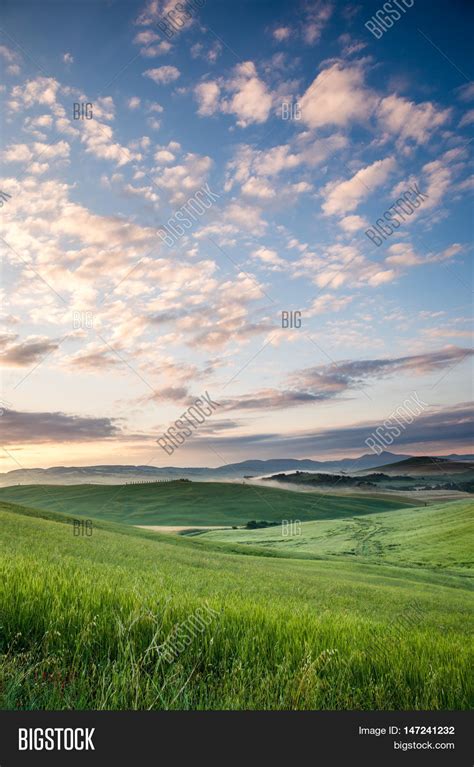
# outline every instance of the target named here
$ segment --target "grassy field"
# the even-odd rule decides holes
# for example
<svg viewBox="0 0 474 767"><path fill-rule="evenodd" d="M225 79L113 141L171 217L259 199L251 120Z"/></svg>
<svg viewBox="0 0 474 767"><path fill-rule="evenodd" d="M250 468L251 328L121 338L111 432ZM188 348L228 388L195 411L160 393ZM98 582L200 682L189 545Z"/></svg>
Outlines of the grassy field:
<svg viewBox="0 0 474 767"><path fill-rule="evenodd" d="M312 520L338 518L393 510L397 508L410 506L410 502L395 498L325 494L298 493L287 490L232 483L211 483L174 481L169 482L114 486L98 485L75 485L71 486L43 485L17 486L0 489L0 500L40 509L45 509L77 516L89 517L135 525L241 525L251 520L280 521L284 519Z"/></svg>
<svg viewBox="0 0 474 767"><path fill-rule="evenodd" d="M358 554L332 553L317 559L298 559L272 548L158 534L104 521L95 522L92 537L75 537L69 519L50 511L37 511L0 503L0 705L4 708L37 709L75 708L134 709L140 708L191 709L454 709L472 706L472 594L469 577L441 569L391 565ZM203 604L214 610L211 623L182 643L172 663L167 661L158 647L167 640L176 641L175 631ZM454 517L450 567L465 561L465 549ZM432 509L418 509L406 517L408 527ZM436 530L429 539L427 523L424 533L427 546L436 547ZM438 537L449 537L449 523ZM336 511L328 508L325 526ZM397 511L377 515L388 520Z"/></svg>
<svg viewBox="0 0 474 767"><path fill-rule="evenodd" d="M216 540L235 544L256 546L282 553L298 556L347 556L370 561L422 567L429 569L448 568L463 574L474 574L474 550L473 545L474 523L474 501L463 500L426 507L394 510L389 513L356 516L352 518L332 519L302 523L300 527L274 527L257 530L221 530L204 534L205 540Z"/></svg>

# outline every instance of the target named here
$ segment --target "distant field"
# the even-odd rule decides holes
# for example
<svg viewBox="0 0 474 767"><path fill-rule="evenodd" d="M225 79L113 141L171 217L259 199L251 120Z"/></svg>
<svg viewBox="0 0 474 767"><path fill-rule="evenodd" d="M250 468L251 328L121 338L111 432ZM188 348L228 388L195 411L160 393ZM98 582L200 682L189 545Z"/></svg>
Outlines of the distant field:
<svg viewBox="0 0 474 767"><path fill-rule="evenodd" d="M273 551L208 540L145 532L130 526L96 521L91 537L75 537L69 519L50 511L35 511L0 502L0 707L26 709L132 709L145 708L212 709L458 709L472 706L473 624L473 597L468 578L445 571L364 561L365 551L319 559L295 559ZM170 664L164 659L158 648L182 622L205 604L216 612L210 625L190 641ZM408 531L430 510L421 509L406 515L408 549L419 533L421 547L436 553L450 531L449 524L439 532ZM454 532L450 545L451 566L465 562L466 552L454 515L450 524ZM386 535L401 536L401 520L390 530L391 512L377 515L387 521Z"/></svg>
<svg viewBox="0 0 474 767"><path fill-rule="evenodd" d="M288 490L232 483L174 482L114 486L94 485L53 486L47 485L14 486L0 489L0 501L7 501L39 509L44 509L77 516L89 517L135 525L177 526L240 525L252 520L280 521L284 519L316 520L321 519L334 519L362 514L377 513L414 505L397 498L374 496L296 493Z"/></svg>
<svg viewBox="0 0 474 767"><path fill-rule="evenodd" d="M394 510L389 514L375 514L350 518L303 522L300 528L285 529L285 535L281 526L257 530L223 530L207 532L200 538L237 544L256 546L296 556L345 556L362 558L369 561L424 567L429 569L450 568L467 574L470 569L474 575L474 501L463 500L426 507Z"/></svg>

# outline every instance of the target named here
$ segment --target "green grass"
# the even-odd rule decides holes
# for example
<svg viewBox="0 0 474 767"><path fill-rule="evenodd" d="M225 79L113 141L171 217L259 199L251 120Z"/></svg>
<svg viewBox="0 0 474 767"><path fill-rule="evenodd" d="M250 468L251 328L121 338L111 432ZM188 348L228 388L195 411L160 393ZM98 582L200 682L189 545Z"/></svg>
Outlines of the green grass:
<svg viewBox="0 0 474 767"><path fill-rule="evenodd" d="M0 705L4 708L35 709L131 709L146 708L213 709L467 709L473 701L469 670L472 666L472 595L467 577L449 572L367 562L355 555L315 560L291 558L244 546L144 532L128 526L98 521L91 537L74 537L70 521L49 511L38 512L1 503L0 508ZM193 637L171 664L155 649L171 635L174 628L205 603L217 613L208 628ZM459 540L456 535L452 548L454 557Z"/></svg>
<svg viewBox="0 0 474 767"><path fill-rule="evenodd" d="M0 489L0 501L8 501L18 504L78 516L89 517L135 525L240 525L254 519L272 521L287 519L313 520L337 518L386 511L414 505L397 498L325 494L319 495L233 483L173 482L136 485L83 485L67 486L41 485L17 486Z"/></svg>
<svg viewBox="0 0 474 767"><path fill-rule="evenodd" d="M474 569L473 535L474 531L474 501L463 500L426 507L393 510L388 514L374 514L342 519L332 519L302 523L300 527L284 528L280 526L257 530L223 530L206 533L200 537L210 541L220 541L235 544L256 546L276 552L297 556L350 556L369 561L397 564L403 566L418 566L430 569L437 568L450 568L465 574Z"/></svg>

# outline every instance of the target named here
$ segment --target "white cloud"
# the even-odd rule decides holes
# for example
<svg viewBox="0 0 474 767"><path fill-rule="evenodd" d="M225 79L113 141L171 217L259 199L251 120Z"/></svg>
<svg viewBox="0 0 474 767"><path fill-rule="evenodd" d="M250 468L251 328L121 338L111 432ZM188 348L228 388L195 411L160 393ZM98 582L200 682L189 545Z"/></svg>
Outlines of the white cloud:
<svg viewBox="0 0 474 767"><path fill-rule="evenodd" d="M197 85L194 90L195 95L199 105L198 114L202 116L208 116L213 114L218 110L219 106L220 87L215 81L207 81Z"/></svg>
<svg viewBox="0 0 474 767"><path fill-rule="evenodd" d="M236 114L238 127L246 127L253 123L262 123L266 121L271 111L273 99L266 85L258 76L256 68L253 62L247 61L235 67L230 78L217 81L205 81L196 86L194 93L199 106L198 113L203 116L209 116L218 111L228 114Z"/></svg>
<svg viewBox="0 0 474 767"><path fill-rule="evenodd" d="M174 154L165 149L163 150L157 150L154 156L155 161L160 165L166 163L172 162L176 159Z"/></svg>
<svg viewBox="0 0 474 767"><path fill-rule="evenodd" d="M154 58L154 57L167 54L171 50L172 46L169 42L165 41L161 41L158 45L147 46L141 49L140 53L143 57L150 58Z"/></svg>
<svg viewBox="0 0 474 767"><path fill-rule="evenodd" d="M358 215L350 215L345 217L338 222L342 229L347 232L351 234L364 228L368 228L368 222L362 217Z"/></svg>
<svg viewBox="0 0 474 767"><path fill-rule="evenodd" d="M4 45L0 45L0 56L6 61L7 65L6 72L11 75L15 76L20 74L20 70L21 56L15 51L11 49Z"/></svg>
<svg viewBox="0 0 474 767"><path fill-rule="evenodd" d="M142 45L147 45L152 43L157 42L161 39L160 36L151 30L146 30L141 32L136 35L133 41L135 44Z"/></svg>
<svg viewBox="0 0 474 767"><path fill-rule="evenodd" d="M236 66L234 76L227 84L227 88L235 93L229 101L224 101L222 105L223 112L232 113L237 116L237 125L242 128L254 123L264 123L268 118L272 105L272 98L265 84L257 75L255 66L251 60Z"/></svg>
<svg viewBox="0 0 474 767"><path fill-rule="evenodd" d="M168 84L178 79L180 75L179 69L174 66L167 65L157 68L146 70L143 75L153 80L157 84Z"/></svg>
<svg viewBox="0 0 474 767"><path fill-rule="evenodd" d="M212 161L210 157L193 153L187 153L181 161L177 164L166 168L160 167L159 174L154 178L155 184L169 191L172 204L182 204L197 190L206 182L210 170L212 166ZM173 155L171 143L167 148L159 149L157 162L170 161L169 155Z"/></svg>
<svg viewBox="0 0 474 767"><path fill-rule="evenodd" d="M360 169L350 180L339 182L329 182L324 188L325 201L322 206L325 215L345 214L357 208L361 201L367 197L384 182L395 167L395 161L392 157L374 162L370 166Z"/></svg>
<svg viewBox="0 0 474 767"><path fill-rule="evenodd" d="M275 189L267 182L265 180L254 177L250 177L242 186L242 193L247 196L259 198L263 200L268 200L274 198L276 195Z"/></svg>
<svg viewBox="0 0 474 767"><path fill-rule="evenodd" d="M274 39L280 42L284 41L290 38L291 34L291 28L288 26L280 26L273 30L273 35Z"/></svg>
<svg viewBox="0 0 474 767"><path fill-rule="evenodd" d="M164 109L158 102L152 102L147 105L147 112L156 113L161 113L165 110Z"/></svg>
<svg viewBox="0 0 474 767"><path fill-rule="evenodd" d="M417 104L397 95L393 94L381 100L377 110L377 116L383 129L390 133L398 136L403 140L411 139L419 144L426 143L431 133L447 122L451 114L451 109L439 110L430 102Z"/></svg>
<svg viewBox="0 0 474 767"><path fill-rule="evenodd" d="M83 132L81 136L81 141L85 144L87 153L90 153L101 159L105 159L115 162L119 167L132 161L141 159L141 154L131 150L124 146L114 140L113 131L111 127L94 119L89 121L84 121Z"/></svg>
<svg viewBox="0 0 474 767"><path fill-rule="evenodd" d="M4 162L17 162L22 163L29 162L33 159L37 159L41 156L44 161L48 160L67 159L70 153L70 145L65 141L59 141L52 144L47 144L40 142L35 142L31 145L23 144L12 144L3 151L2 158Z"/></svg>
<svg viewBox="0 0 474 767"><path fill-rule="evenodd" d="M53 78L40 76L35 79L27 81L25 85L17 85L12 90L12 99L9 105L14 111L20 111L22 107L29 108L37 103L46 106L53 106L56 102L57 95L60 85L58 81Z"/></svg>
<svg viewBox="0 0 474 767"><path fill-rule="evenodd" d="M386 263L397 266L415 266L423 263L423 259L416 255L412 246L408 243L395 243L388 248L389 255L386 259Z"/></svg>
<svg viewBox="0 0 474 767"><path fill-rule="evenodd" d="M327 125L346 126L352 122L366 122L377 103L377 99L374 93L365 87L362 66L353 66L344 68L341 64L336 63L319 74L308 88L299 101L302 119L305 124L312 128L318 128Z"/></svg>
<svg viewBox="0 0 474 767"><path fill-rule="evenodd" d="M224 220L237 225L237 227L243 230L252 232L255 235L263 234L267 226L266 222L261 217L261 210L254 205L248 205L241 203L233 202L224 210Z"/></svg>
<svg viewBox="0 0 474 767"><path fill-rule="evenodd" d="M253 250L252 256L266 264L275 265L281 265L285 263L285 261L279 257L276 251L266 247L262 246L254 251Z"/></svg>
<svg viewBox="0 0 474 767"><path fill-rule="evenodd" d="M346 308L351 302L353 300L351 296L338 297L330 293L326 293L318 297L314 300L309 308L304 311L304 316L311 317L330 312L338 312Z"/></svg>

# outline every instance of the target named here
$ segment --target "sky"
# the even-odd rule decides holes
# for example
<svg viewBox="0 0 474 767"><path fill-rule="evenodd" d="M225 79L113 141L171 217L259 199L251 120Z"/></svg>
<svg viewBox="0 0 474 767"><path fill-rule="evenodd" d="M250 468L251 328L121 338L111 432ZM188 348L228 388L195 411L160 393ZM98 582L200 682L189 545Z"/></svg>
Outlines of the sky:
<svg viewBox="0 0 474 767"><path fill-rule="evenodd" d="M0 470L61 465L117 464L212 466L253 458L337 458L368 453L366 441L408 399L416 397L424 406L387 449L419 455L472 452L472 199L471 144L474 109L471 44L472 10L467 2L392 2L383 12L378 2L195 0L176 9L174 0L33 2L2 0L0 55L2 67L0 394ZM205 393L218 405L172 453L156 441Z"/></svg>

